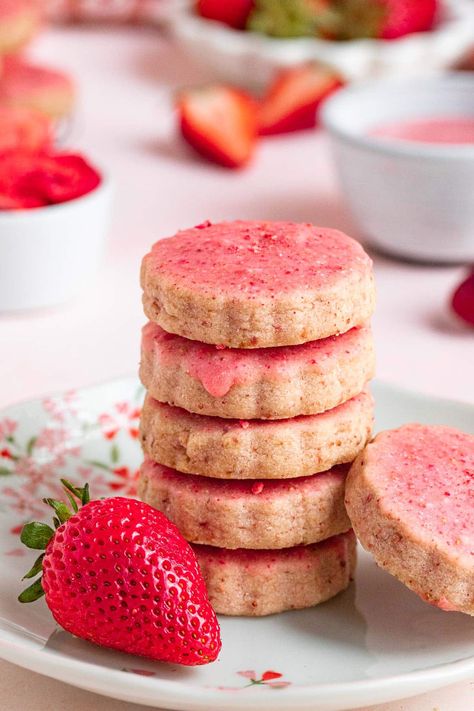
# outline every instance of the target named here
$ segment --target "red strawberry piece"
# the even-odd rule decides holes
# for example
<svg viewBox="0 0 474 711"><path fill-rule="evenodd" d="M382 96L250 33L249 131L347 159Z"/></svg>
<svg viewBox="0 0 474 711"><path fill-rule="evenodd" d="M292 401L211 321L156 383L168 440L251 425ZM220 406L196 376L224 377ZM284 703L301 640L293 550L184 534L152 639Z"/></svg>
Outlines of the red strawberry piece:
<svg viewBox="0 0 474 711"><path fill-rule="evenodd" d="M246 164L252 156L256 141L256 106L251 97L233 88L222 86L213 86L206 88L190 90L182 93L178 103L181 133L186 141L203 157L213 162L228 168L237 168Z"/></svg>
<svg viewBox="0 0 474 711"><path fill-rule="evenodd" d="M35 208L45 206L47 203L40 199L33 196L29 198L25 196L17 196L0 193L0 210L18 210Z"/></svg>
<svg viewBox="0 0 474 711"><path fill-rule="evenodd" d="M33 193L42 195L48 203L55 204L69 201L82 196L94 190L100 183L100 177L96 170L80 155L72 154L51 154L41 158L32 172L28 175L28 185Z"/></svg>
<svg viewBox="0 0 474 711"><path fill-rule="evenodd" d="M196 7L197 13L205 18L221 22L237 29L244 29L248 18L253 8L254 3L253 0L198 0Z"/></svg>
<svg viewBox="0 0 474 711"><path fill-rule="evenodd" d="M0 164L0 193L2 197L1 208L8 209L36 207L64 202L74 199L90 192L100 184L100 176L95 169L86 162L80 155L68 154L35 153L15 151L2 156Z"/></svg>
<svg viewBox="0 0 474 711"><path fill-rule="evenodd" d="M221 646L218 621L208 599L204 582L193 551L174 525L160 512L137 500L118 497L89 502L88 487L78 488L63 480L72 510L62 502L49 499L45 500L55 511L55 530L43 523L29 523L22 528L21 539L28 547L44 551L25 577L31 578L44 573L18 597L21 602L32 602L43 595L54 618L68 632L98 645L158 660L188 665L201 665L217 659Z"/></svg>
<svg viewBox="0 0 474 711"><path fill-rule="evenodd" d="M316 64L308 64L291 69L285 70L280 73L264 98L260 108L258 118L260 135L267 135L290 132L316 127L318 110L324 100L332 93L343 85L343 81L340 76L330 69Z"/></svg>
<svg viewBox="0 0 474 711"><path fill-rule="evenodd" d="M394 39L412 33L426 31L432 29L438 7L438 0L400 0L378 0L384 7L384 16L377 36L386 39Z"/></svg>
<svg viewBox="0 0 474 711"><path fill-rule="evenodd" d="M52 142L52 127L51 120L44 115L37 111L23 107L0 106L0 154L16 150L36 152L49 149Z"/></svg>
<svg viewBox="0 0 474 711"><path fill-rule="evenodd" d="M451 304L454 311L458 316L471 326L474 326L474 268L469 275L457 288L452 297Z"/></svg>

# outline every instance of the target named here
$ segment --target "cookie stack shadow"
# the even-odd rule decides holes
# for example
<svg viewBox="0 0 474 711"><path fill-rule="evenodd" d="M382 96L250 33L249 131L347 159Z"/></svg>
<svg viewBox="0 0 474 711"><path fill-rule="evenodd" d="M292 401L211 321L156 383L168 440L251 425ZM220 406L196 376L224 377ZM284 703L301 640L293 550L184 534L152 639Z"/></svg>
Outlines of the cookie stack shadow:
<svg viewBox="0 0 474 711"><path fill-rule="evenodd" d="M147 391L141 419L141 440L145 458L140 472L139 495L169 517L195 549L214 609L220 614L256 616L316 605L346 588L355 572L356 542L344 505L345 479L349 466L371 437L373 422L373 400L367 386L374 373L374 347L369 322L375 304L371 262L359 245L340 233L286 223L226 223L180 232L176 237L157 243L142 264L145 313L151 321L143 328L140 378ZM211 270L232 271L234 248L251 244L253 263L272 270L269 254L285 256L285 275L301 269L309 284L302 301L301 290L284 288L276 326L265 321L265 300L271 298L272 273L263 279L257 302L252 288L231 294L222 296ZM333 307L328 302L327 283L304 263L310 246L330 276ZM209 275L193 289L200 266L190 258L194 251L207 253ZM248 257L235 256L235 271L245 283ZM211 260L214 253L220 253L218 265ZM283 268L277 263L275 281Z"/></svg>

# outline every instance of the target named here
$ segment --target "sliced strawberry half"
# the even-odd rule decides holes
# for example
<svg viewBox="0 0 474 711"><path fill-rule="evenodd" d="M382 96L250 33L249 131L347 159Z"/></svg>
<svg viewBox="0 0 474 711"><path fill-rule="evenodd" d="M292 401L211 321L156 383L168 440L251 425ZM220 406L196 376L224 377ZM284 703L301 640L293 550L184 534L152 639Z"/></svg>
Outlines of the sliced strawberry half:
<svg viewBox="0 0 474 711"><path fill-rule="evenodd" d="M340 76L329 68L315 64L307 64L292 69L284 70L278 75L261 104L258 116L259 130L260 135L269 135L290 132L312 128L317 125L317 116L319 107L328 96L345 84Z"/></svg>
<svg viewBox="0 0 474 711"><path fill-rule="evenodd" d="M253 99L241 91L226 86L214 86L205 88L189 90L181 94L178 104L181 132L184 138L200 155L213 162L229 168L237 168L246 164L252 156L256 142L257 126L257 109Z"/></svg>

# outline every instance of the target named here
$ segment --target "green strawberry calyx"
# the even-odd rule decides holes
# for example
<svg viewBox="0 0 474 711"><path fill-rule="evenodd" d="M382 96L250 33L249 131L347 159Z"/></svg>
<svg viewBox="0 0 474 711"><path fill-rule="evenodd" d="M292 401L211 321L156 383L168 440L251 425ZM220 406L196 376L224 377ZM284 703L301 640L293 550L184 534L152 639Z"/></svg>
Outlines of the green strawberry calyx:
<svg viewBox="0 0 474 711"><path fill-rule="evenodd" d="M50 498L44 498L43 502L52 508L54 512L53 521L54 529L46 523L38 522L31 522L24 525L20 535L21 542L30 549L45 551L49 543L54 536L57 529L79 511L80 506L84 506L90 501L89 486L86 482L85 487L75 487L65 479L60 479L69 502L69 506L63 502ZM42 580L43 560L46 553L41 553L29 571L23 576L22 580L35 578L37 575L41 575L18 596L19 602L24 603L34 602L44 595Z"/></svg>

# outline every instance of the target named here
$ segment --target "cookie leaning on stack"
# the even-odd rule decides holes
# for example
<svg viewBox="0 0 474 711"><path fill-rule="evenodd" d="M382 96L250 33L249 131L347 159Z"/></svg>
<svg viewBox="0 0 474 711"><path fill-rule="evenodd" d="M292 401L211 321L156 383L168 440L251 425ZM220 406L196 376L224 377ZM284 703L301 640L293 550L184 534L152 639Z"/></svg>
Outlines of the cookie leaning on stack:
<svg viewBox="0 0 474 711"><path fill-rule="evenodd" d="M143 330L140 376L148 391L141 422L141 436L145 457L140 480L141 497L167 514L195 547L215 610L224 614L261 615L320 603L348 586L355 564L355 541L344 507L345 463L351 462L365 446L372 429L373 401L365 386L375 370L372 337L368 323L375 301L371 261L359 244L338 231L291 223L237 222L212 225L207 223L157 242L142 262L143 307L151 322Z"/></svg>

